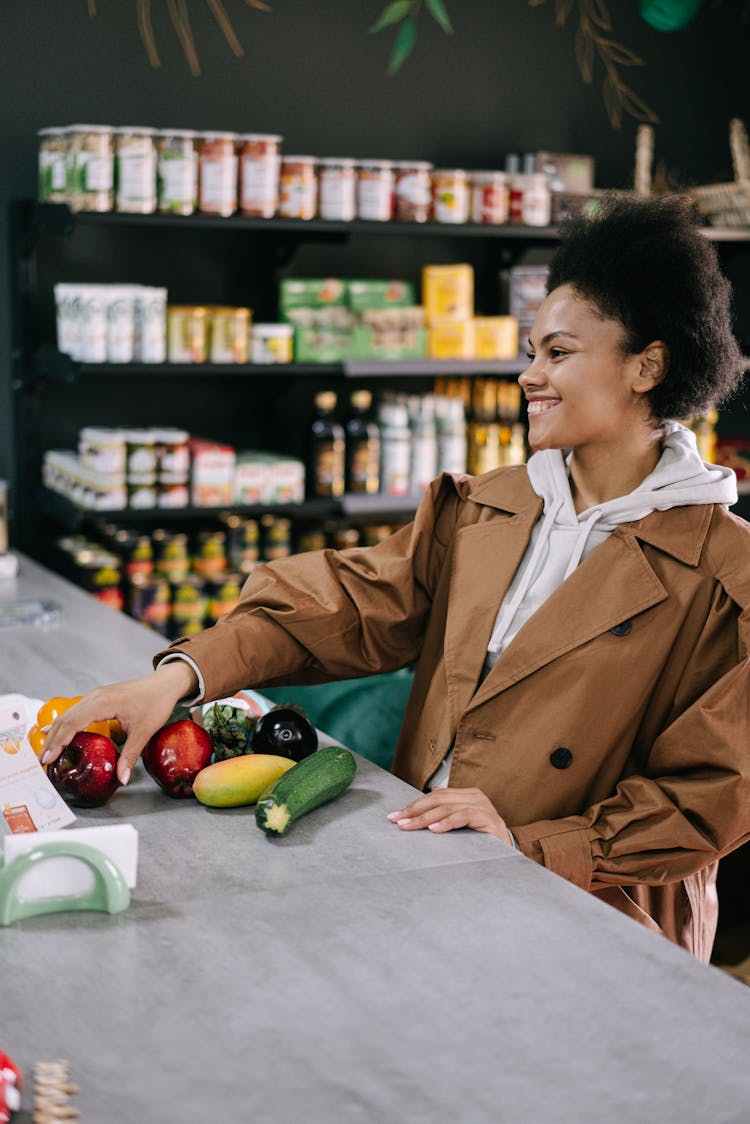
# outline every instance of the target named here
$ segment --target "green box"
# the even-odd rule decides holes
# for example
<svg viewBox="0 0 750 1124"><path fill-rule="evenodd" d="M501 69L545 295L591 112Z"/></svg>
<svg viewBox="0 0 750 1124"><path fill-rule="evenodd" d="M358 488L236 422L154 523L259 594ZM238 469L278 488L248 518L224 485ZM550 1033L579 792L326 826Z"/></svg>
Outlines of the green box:
<svg viewBox="0 0 750 1124"><path fill-rule="evenodd" d="M347 283L349 307L353 312L359 312L370 309L379 310L383 309L410 306L415 304L415 288L411 282L398 280L352 280Z"/></svg>
<svg viewBox="0 0 750 1124"><path fill-rule="evenodd" d="M345 306L347 301L347 282L337 278L320 279L286 279L282 280L280 288L280 314L283 319L287 319L287 311L298 308L319 308Z"/></svg>

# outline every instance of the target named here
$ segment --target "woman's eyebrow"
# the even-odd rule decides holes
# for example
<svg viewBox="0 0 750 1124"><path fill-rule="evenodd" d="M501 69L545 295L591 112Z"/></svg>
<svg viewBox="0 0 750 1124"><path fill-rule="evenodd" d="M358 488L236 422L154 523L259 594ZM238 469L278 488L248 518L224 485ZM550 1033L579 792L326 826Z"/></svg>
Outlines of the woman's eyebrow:
<svg viewBox="0 0 750 1124"><path fill-rule="evenodd" d="M574 334L563 330L556 330L545 335L541 341L539 346L543 346L550 342L553 339L557 337L565 337L575 340L579 339ZM529 336L528 342L530 347L534 348L534 344Z"/></svg>

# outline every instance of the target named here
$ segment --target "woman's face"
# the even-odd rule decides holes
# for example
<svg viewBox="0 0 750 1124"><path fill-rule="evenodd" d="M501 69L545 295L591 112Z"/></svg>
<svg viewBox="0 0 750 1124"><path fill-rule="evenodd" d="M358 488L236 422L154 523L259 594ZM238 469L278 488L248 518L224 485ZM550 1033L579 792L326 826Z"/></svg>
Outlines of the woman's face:
<svg viewBox="0 0 750 1124"><path fill-rule="evenodd" d="M648 425L649 409L642 389L637 389L642 365L641 356L626 355L619 349L625 332L619 320L606 319L570 285L563 285L549 294L539 308L530 336L530 366L518 379L528 402L529 443L533 449L602 447L626 445L635 428L641 431Z"/></svg>

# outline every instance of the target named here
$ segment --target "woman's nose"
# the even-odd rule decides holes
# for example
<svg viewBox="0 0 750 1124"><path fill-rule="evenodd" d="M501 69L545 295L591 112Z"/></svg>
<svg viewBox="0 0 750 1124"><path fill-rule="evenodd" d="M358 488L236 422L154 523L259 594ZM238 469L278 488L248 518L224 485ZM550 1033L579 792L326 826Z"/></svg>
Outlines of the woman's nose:
<svg viewBox="0 0 750 1124"><path fill-rule="evenodd" d="M531 361L529 366L518 377L518 383L524 391L528 388L539 386L544 381L541 370L541 365L537 365L537 357L535 356Z"/></svg>

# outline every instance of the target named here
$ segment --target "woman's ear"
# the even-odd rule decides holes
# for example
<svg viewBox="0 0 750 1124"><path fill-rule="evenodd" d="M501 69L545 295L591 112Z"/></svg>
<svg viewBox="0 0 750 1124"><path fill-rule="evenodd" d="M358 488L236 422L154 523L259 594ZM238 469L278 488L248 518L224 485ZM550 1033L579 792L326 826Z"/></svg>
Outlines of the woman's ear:
<svg viewBox="0 0 750 1124"><path fill-rule="evenodd" d="M639 393L645 393L652 389L662 381L667 371L669 362L669 354L666 346L660 339L650 343L638 356L638 367L635 378L634 389Z"/></svg>

